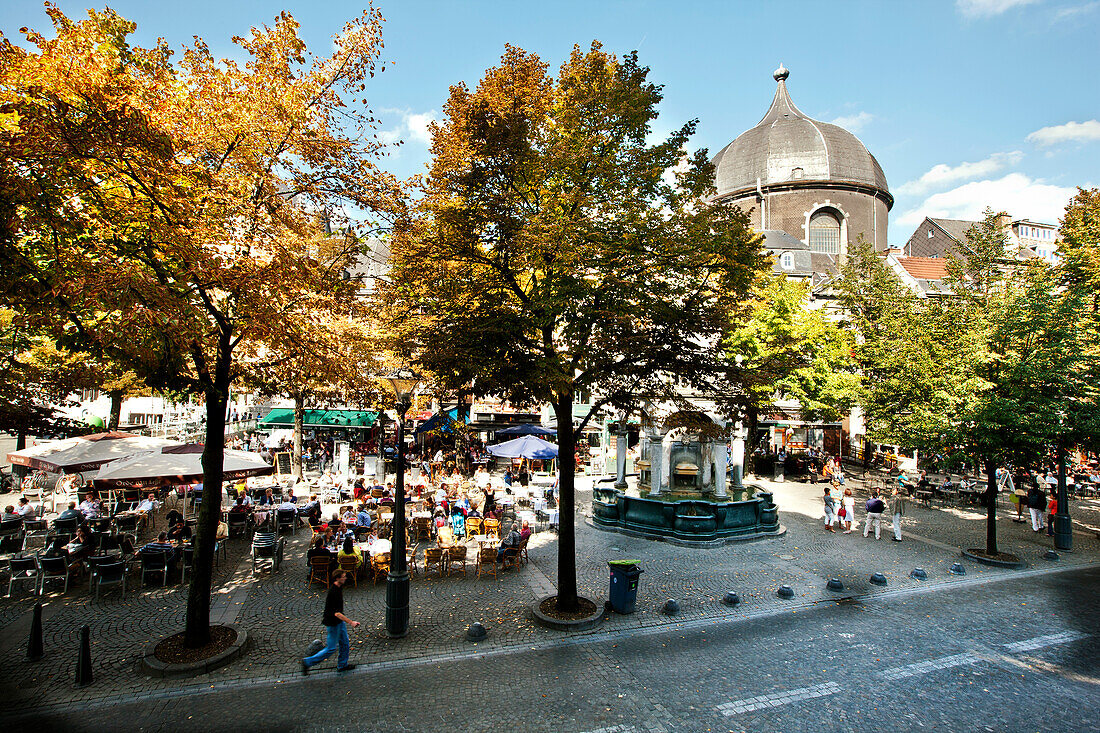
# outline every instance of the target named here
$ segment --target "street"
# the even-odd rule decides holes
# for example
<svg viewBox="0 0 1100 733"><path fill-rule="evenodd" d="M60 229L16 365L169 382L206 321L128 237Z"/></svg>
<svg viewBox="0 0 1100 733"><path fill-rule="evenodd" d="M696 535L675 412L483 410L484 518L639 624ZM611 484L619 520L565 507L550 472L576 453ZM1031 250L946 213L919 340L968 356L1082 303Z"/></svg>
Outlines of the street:
<svg viewBox="0 0 1100 733"><path fill-rule="evenodd" d="M93 700L31 713L13 720L19 730L144 730L477 731L492 730L630 733L635 731L880 730L1096 731L1100 706L1100 641L1094 621L1100 608L1100 569L1094 567L997 579L971 577L949 588L910 587L872 597L846 598L759 617L725 620L697 619L678 626L617 628L614 616L596 634L484 652L471 643L466 656L375 663L338 676L328 663L306 679L289 662L282 682L243 681L166 690L116 705Z"/></svg>

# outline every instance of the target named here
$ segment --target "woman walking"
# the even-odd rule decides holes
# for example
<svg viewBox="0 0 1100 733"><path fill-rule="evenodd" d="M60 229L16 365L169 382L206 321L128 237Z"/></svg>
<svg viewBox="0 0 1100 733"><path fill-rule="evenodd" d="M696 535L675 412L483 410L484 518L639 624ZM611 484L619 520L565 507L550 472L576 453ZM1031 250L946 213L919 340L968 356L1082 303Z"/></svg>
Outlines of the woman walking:
<svg viewBox="0 0 1100 733"><path fill-rule="evenodd" d="M823 501L825 510L824 524L826 531L835 532L833 525L837 522L836 509L836 501L831 492L831 487L827 486L824 489Z"/></svg>

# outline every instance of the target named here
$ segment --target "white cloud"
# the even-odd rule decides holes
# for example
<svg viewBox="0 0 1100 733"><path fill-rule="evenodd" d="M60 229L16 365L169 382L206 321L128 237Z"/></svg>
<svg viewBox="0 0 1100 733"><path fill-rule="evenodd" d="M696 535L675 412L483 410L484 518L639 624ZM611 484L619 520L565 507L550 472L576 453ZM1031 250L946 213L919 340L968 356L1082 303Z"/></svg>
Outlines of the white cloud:
<svg viewBox="0 0 1100 733"><path fill-rule="evenodd" d="M1040 0L956 0L956 7L963 16L969 18L985 18L999 15L1013 8L1032 4Z"/></svg>
<svg viewBox="0 0 1100 733"><path fill-rule="evenodd" d="M1100 121L1094 119L1083 122L1070 121L1062 125L1044 127L1029 134L1027 140L1041 146L1050 146L1070 142L1084 142L1100 140Z"/></svg>
<svg viewBox="0 0 1100 733"><path fill-rule="evenodd" d="M1052 22L1057 22L1071 19L1083 14L1097 10L1100 6L1100 0L1093 0L1081 5L1064 7L1058 10L1055 15Z"/></svg>
<svg viewBox="0 0 1100 733"><path fill-rule="evenodd" d="M854 133L863 129L870 121L874 119L873 115L864 111L861 111L855 115L841 116L831 120L831 124L837 125Z"/></svg>
<svg viewBox="0 0 1100 733"><path fill-rule="evenodd" d="M987 207L997 211L1005 211L1015 218L1027 218L1037 221L1055 223L1064 215L1064 208L1076 191L1074 187L1061 187L1034 180L1021 173L1011 173L999 179L969 182L954 189L929 196L921 204L898 217L893 223L905 227L915 227L926 217L972 220L979 220Z"/></svg>
<svg viewBox="0 0 1100 733"><path fill-rule="evenodd" d="M896 189L897 193L908 195L922 195L932 190L958 182L990 175L1006 167L1017 164L1024 156L1020 150L1002 153L996 153L983 160L972 162L963 162L956 166L941 164L936 165L917 179L903 184Z"/></svg>
<svg viewBox="0 0 1100 733"><path fill-rule="evenodd" d="M431 143L430 132L429 128L430 124L437 121L437 113L435 109L422 113L414 113L408 109L385 108L378 111L383 119L398 117L399 121L395 126L379 131L378 135L385 144L391 145L399 141L420 143L426 146ZM389 154L397 155L397 149L392 149Z"/></svg>

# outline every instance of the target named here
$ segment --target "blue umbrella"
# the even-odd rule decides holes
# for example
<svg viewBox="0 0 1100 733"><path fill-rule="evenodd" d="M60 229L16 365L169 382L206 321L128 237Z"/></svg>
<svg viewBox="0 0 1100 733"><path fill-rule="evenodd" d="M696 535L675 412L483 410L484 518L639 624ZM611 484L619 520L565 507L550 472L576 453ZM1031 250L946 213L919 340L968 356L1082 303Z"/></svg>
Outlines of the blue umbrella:
<svg viewBox="0 0 1100 733"><path fill-rule="evenodd" d="M530 424L519 424L495 432L497 436L515 436L532 435L541 436L556 435L556 431L538 425Z"/></svg>
<svg viewBox="0 0 1100 733"><path fill-rule="evenodd" d="M545 459L556 458L558 454L558 446L533 436L528 435L495 445L488 446L487 450L495 456L509 458L522 457L530 459Z"/></svg>

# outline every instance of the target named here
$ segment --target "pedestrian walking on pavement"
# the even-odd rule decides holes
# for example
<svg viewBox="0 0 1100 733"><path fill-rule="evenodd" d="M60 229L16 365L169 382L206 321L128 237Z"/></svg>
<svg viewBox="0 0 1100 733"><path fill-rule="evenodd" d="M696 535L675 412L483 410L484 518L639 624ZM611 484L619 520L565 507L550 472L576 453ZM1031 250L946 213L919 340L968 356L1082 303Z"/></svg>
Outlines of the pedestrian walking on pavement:
<svg viewBox="0 0 1100 733"><path fill-rule="evenodd" d="M863 536L867 537L873 522L876 540L880 539L881 525L881 517L886 508L885 504L880 497L877 489L872 489L871 498L867 501L865 506L867 514Z"/></svg>
<svg viewBox="0 0 1100 733"><path fill-rule="evenodd" d="M843 513L842 520L845 527L844 533L847 534L853 531L855 513L854 508L855 503L853 494L851 488L845 488L842 499L841 506Z"/></svg>
<svg viewBox="0 0 1100 733"><path fill-rule="evenodd" d="M902 542L901 523L901 519L907 507L908 501L904 492L894 489L890 503L889 510L892 516L892 523L894 534L894 541Z"/></svg>
<svg viewBox="0 0 1100 733"><path fill-rule="evenodd" d="M347 573L342 570L335 570L332 575L332 582L326 598L322 622L327 632L327 642L325 648L313 655L302 660L301 664L302 674L307 676L311 667L323 661L338 650L337 671L342 672L354 669L357 665L349 663L350 641L347 629L349 624L354 628L360 627L360 623L349 619L343 612L343 603L342 588L347 579Z"/></svg>
<svg viewBox="0 0 1100 733"><path fill-rule="evenodd" d="M1054 518L1057 511L1057 494L1052 494L1047 506L1047 536L1054 536Z"/></svg>
<svg viewBox="0 0 1100 733"><path fill-rule="evenodd" d="M825 512L824 523L826 531L835 532L833 525L837 522L836 509L836 501L831 492L831 487L827 486L824 489L823 501Z"/></svg>
<svg viewBox="0 0 1100 733"><path fill-rule="evenodd" d="M1028 490L1027 501L1032 522L1033 531L1037 533L1045 528L1044 511L1047 505L1045 492L1036 485Z"/></svg>

